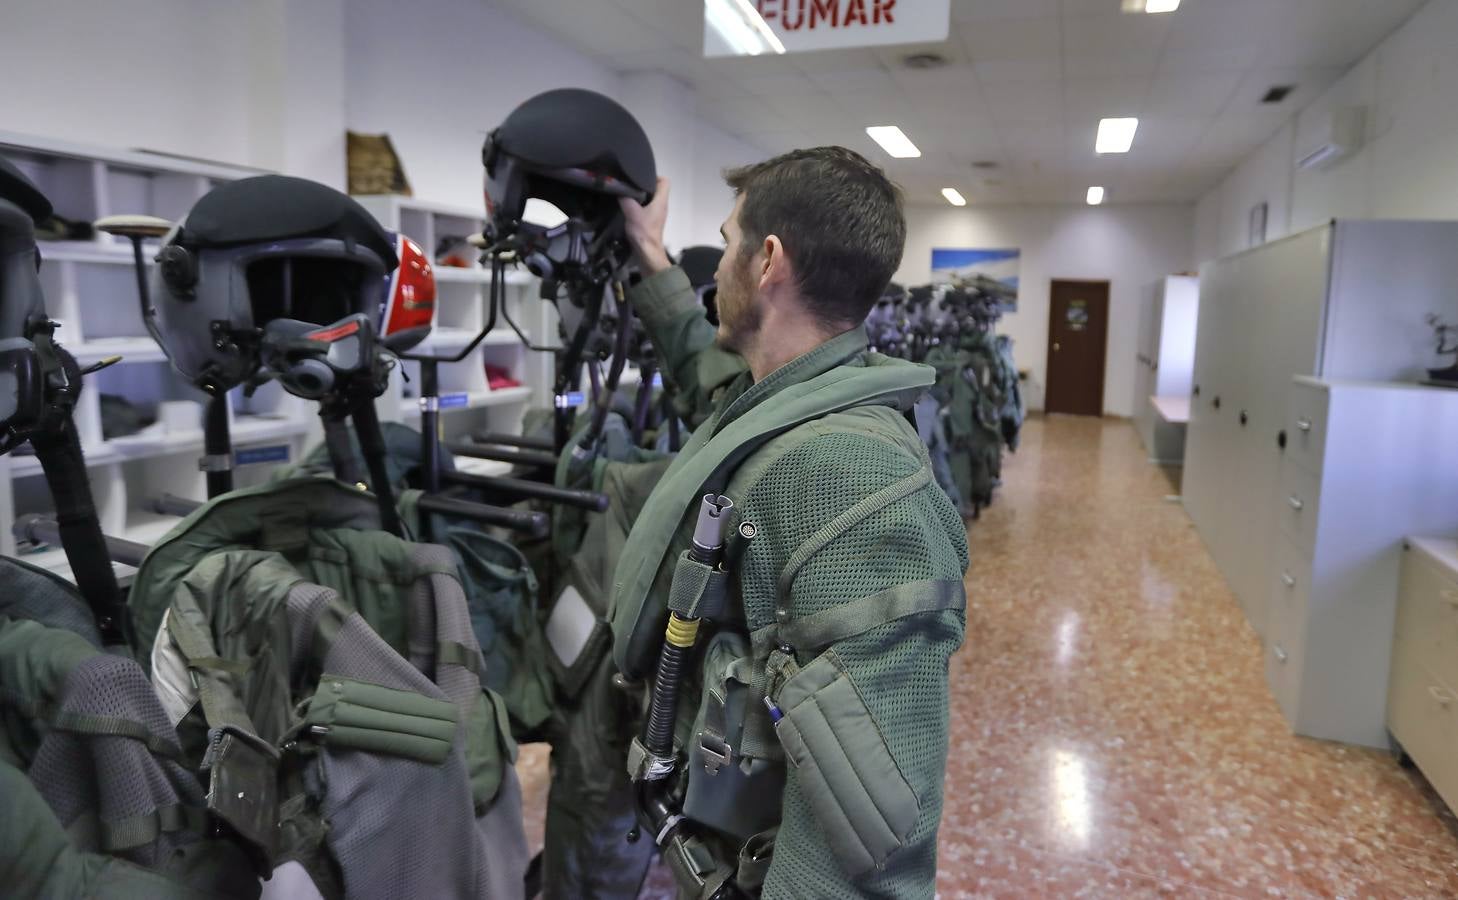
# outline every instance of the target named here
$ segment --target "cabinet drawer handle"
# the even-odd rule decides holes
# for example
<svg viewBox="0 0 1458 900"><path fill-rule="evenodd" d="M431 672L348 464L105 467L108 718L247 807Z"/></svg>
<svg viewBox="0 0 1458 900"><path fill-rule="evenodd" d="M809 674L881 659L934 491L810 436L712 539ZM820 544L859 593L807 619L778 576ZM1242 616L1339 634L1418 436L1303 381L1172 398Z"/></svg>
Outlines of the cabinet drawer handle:
<svg viewBox="0 0 1458 900"><path fill-rule="evenodd" d="M1285 650L1278 644L1273 646L1273 654L1280 663L1284 664L1287 662L1288 656Z"/></svg>
<svg viewBox="0 0 1458 900"><path fill-rule="evenodd" d="M1440 705L1446 707L1451 704L1454 698L1452 694L1438 686L1429 686L1428 691L1431 697Z"/></svg>
<svg viewBox="0 0 1458 900"><path fill-rule="evenodd" d="M1450 605L1458 606L1458 590L1450 589L1443 589L1440 594L1441 598Z"/></svg>
<svg viewBox="0 0 1458 900"><path fill-rule="evenodd" d="M1298 418L1296 421L1296 425L1299 431L1310 432L1312 428L1312 423L1310 419L1304 418Z"/></svg>
<svg viewBox="0 0 1458 900"><path fill-rule="evenodd" d="M1281 577L1287 588L1294 588L1296 584L1296 580L1292 575L1287 572L1283 572Z"/></svg>
<svg viewBox="0 0 1458 900"><path fill-rule="evenodd" d="M1303 501L1294 495L1288 496L1288 503L1293 510L1300 511L1305 507Z"/></svg>

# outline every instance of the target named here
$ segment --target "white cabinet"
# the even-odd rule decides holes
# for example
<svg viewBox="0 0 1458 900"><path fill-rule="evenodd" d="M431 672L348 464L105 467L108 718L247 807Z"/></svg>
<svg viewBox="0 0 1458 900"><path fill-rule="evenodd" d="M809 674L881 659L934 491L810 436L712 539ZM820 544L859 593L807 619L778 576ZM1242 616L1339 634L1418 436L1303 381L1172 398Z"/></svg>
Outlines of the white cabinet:
<svg viewBox="0 0 1458 900"><path fill-rule="evenodd" d="M1283 422L1287 451L1278 464L1276 488L1265 500L1271 526L1268 564L1259 571L1267 682L1294 731L1303 735L1377 747L1385 747L1388 686L1403 539L1409 533L1458 531L1458 470L1453 469L1451 448L1458 445L1458 391L1405 384L1322 380L1298 376L1288 391ZM1458 681L1458 653L1449 657L1447 675ZM1430 654L1429 666L1444 666L1441 654Z"/></svg>
<svg viewBox="0 0 1458 900"><path fill-rule="evenodd" d="M1140 342L1136 360L1135 422L1148 453L1153 461L1178 463L1183 457L1184 425L1171 425L1158 415L1150 399L1154 397L1187 397L1190 391L1193 367L1199 293L1199 280L1191 276L1171 276L1150 285L1141 310Z"/></svg>
<svg viewBox="0 0 1458 900"><path fill-rule="evenodd" d="M1458 595L1458 542L1450 538L1412 538L1406 543L1392 651L1392 663L1388 697L1387 724L1392 735L1452 810L1458 808Z"/></svg>
<svg viewBox="0 0 1458 900"><path fill-rule="evenodd" d="M1197 334L1182 488L1185 507L1252 624L1264 636L1267 628L1267 573L1282 533L1271 497L1279 494L1280 432L1285 431L1289 455L1320 453L1318 429L1298 433L1287 419L1288 387L1293 376L1416 382L1436 361L1425 316L1432 311L1451 319L1458 315L1458 222L1338 221L1206 265L1201 271Z"/></svg>

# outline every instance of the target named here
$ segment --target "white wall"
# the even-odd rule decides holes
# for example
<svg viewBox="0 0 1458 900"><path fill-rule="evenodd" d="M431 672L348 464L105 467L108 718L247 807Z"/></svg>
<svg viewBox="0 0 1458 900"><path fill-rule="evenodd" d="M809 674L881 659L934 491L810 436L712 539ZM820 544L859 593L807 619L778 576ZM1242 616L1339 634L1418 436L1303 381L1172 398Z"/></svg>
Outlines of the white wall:
<svg viewBox="0 0 1458 900"><path fill-rule="evenodd" d="M0 92L0 122L6 130L109 146L158 148L221 160L244 162L249 122L245 114L250 47L248 6L223 0L139 0L135 2L99 4L85 0L5 0L0 31L0 73L7 88Z"/></svg>
<svg viewBox="0 0 1458 900"><path fill-rule="evenodd" d="M485 137L520 101L555 87L582 87L616 95L619 77L613 71L507 13L480 0L426 0L403 7L392 0L348 0L345 18L346 123L352 131L390 134L417 198L469 207L483 206L481 150Z"/></svg>
<svg viewBox="0 0 1458 900"><path fill-rule="evenodd" d="M1245 248L1243 237L1251 204L1263 199L1272 204L1268 238L1308 228L1332 218L1458 219L1458 53L1458 4L1450 0L1432 0L1281 130L1274 139L1241 164L1199 203L1195 239L1199 263ZM1293 159L1334 108L1350 104L1367 108L1367 143L1361 151L1322 172L1296 172ZM1217 219L1218 240L1210 240L1210 218Z"/></svg>
<svg viewBox="0 0 1458 900"><path fill-rule="evenodd" d="M1156 279L1191 268L1194 213L1189 206L1109 206L1097 208L1065 207L908 208L908 242L896 281L910 286L929 282L932 247L1016 247L1022 250L1019 311L1002 318L998 331L1015 339L1014 355L1019 368L1031 370L1031 382L1024 394L1031 409L1041 409L1045 385L1050 283L1054 279L1110 280L1110 318L1106 364L1104 406L1106 414L1132 416L1140 300L1147 286Z"/></svg>

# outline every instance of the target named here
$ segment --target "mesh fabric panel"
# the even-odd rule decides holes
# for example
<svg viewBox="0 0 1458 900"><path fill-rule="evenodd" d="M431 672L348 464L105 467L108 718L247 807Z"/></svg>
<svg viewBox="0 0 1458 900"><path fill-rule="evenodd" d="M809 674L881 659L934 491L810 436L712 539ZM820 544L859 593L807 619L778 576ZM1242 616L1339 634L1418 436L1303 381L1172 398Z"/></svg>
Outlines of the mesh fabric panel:
<svg viewBox="0 0 1458 900"><path fill-rule="evenodd" d="M114 824L179 805L202 808L203 790L191 775L174 761L152 753L144 742L131 737L82 733L57 729L49 733L39 749L28 775L64 825L69 825L84 814L93 813L103 822ZM123 720L142 725L164 748L178 753L175 735L147 677L133 660L100 653L73 669L64 683L60 714ZM176 847L202 837L198 834L183 831L161 834L154 840L116 854L143 865L156 866L168 860ZM81 848L89 850L108 850L100 845Z"/></svg>
<svg viewBox="0 0 1458 900"><path fill-rule="evenodd" d="M36 621L49 627L67 629L85 638L93 645L100 648L101 640L92 613L73 585L64 582L57 576L13 559L0 558L0 615Z"/></svg>
<svg viewBox="0 0 1458 900"><path fill-rule="evenodd" d="M919 798L920 817L906 845L891 856L884 870L851 881L827 845L815 817L792 771L783 799L783 819L763 897L931 897L948 737L947 661L963 639L964 615L960 611L916 615L886 624L834 645L901 771ZM741 586L750 630L773 623L777 578L791 554L825 524L863 498L918 471L928 461L886 441L862 434L828 433L815 437L784 455L758 481L744 502L742 520L754 522L760 531L745 557ZM813 556L799 572L791 588L791 615L799 619L901 584L926 579L961 579L967 563L964 525L936 483L931 483L861 521Z"/></svg>

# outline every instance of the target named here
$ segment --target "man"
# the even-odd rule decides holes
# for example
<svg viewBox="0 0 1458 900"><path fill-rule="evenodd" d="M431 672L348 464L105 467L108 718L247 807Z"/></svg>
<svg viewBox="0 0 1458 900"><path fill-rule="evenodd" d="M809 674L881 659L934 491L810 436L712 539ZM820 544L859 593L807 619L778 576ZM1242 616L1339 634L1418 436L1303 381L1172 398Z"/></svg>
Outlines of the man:
<svg viewBox="0 0 1458 900"><path fill-rule="evenodd" d="M732 499L726 597L699 641L677 711L686 842L663 848L685 894L707 896L726 881L743 894L769 898L932 897L948 735L948 660L964 638L965 526L936 484L907 410L934 380L931 369L868 353L863 321L900 263L906 232L899 191L874 165L845 148L823 147L790 153L726 173L737 200L721 230L727 245L716 274L719 326L710 326L683 272L672 266L662 244L670 186L664 178L648 206L623 202L626 230L645 279L629 294L659 353L666 383L696 432L643 506L617 565L611 615L616 663L629 683L652 680L669 608L696 612L710 590L686 591L682 570L706 485Z"/></svg>

